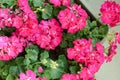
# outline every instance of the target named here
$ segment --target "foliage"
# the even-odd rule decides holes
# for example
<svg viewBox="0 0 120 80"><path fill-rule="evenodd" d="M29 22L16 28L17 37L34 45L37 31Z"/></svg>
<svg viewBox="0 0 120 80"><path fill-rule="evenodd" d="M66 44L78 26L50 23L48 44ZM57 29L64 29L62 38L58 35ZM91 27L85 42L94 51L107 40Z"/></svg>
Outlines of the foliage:
<svg viewBox="0 0 120 80"><path fill-rule="evenodd" d="M84 60L80 59L81 61L82 62L76 60L70 59L68 56L68 49L71 49L71 51L69 51L71 54L70 58L73 53L78 60L80 56L76 56L75 50L73 50L73 52L71 52L72 50L73 46L79 53L81 47L81 52L83 49L83 54L85 49L86 51L84 57L87 55L86 61L90 59L91 61L91 57L92 55L92 59L96 59L96 64L98 61L101 66L101 63L95 57L101 57L99 56L105 57L100 53L105 53L101 51L104 51L104 47L98 43L106 37L108 32L108 25L107 25L100 23L96 20L90 20L90 18L87 18L87 14L84 14L84 9L76 5L73 4L75 4L74 0L69 0L71 1L71 5L69 6L74 6L74 8L78 7L78 9L80 8L84 15L78 16L78 13L74 11L73 7L68 7L69 4L65 4L60 0L61 2L60 3L62 4L57 5L52 3L51 0L29 0L28 2L31 9L27 15L28 19L28 22L23 22L24 26L20 26L19 30L18 27L14 26L2 26L2 28L0 24L0 37L5 36L9 38L14 35L17 35L18 39L19 37L22 45L22 39L25 44L23 47L23 52L16 56L11 60L6 61L2 60L0 62L0 80L14 80L18 79L19 80L20 76L21 73L25 73L27 70L31 70L36 73L37 78L38 77L44 77L48 79L49 80L60 80L64 74L78 74L83 71L82 70L88 66L87 63L84 63ZM11 16L13 17L19 14L21 17L21 14L23 15L24 10L21 9L24 7L20 8L18 6L18 0L0 0L0 9L7 8L11 10L10 16L11 14L15 14ZM88 55L89 49L87 49L83 48L83 45L78 46L78 48L74 46L76 40L80 39L84 39L82 38L86 39L86 45L88 39L89 44L85 46L89 47L90 45L90 56ZM72 24L72 19L68 20L65 18L63 18L67 20L63 20L64 22L63 21L64 25L60 19L61 15L58 15L61 13L63 16L62 12L64 12L68 13L73 11L76 14L74 15L71 14L73 13L67 14L65 16L70 15L73 19L73 23ZM114 53L114 50L113 51L110 49L117 49L116 48L116 46L113 41L113 44L110 44L110 48L108 48L109 52L105 50L109 56L110 51L112 52ZM24 31L23 31L22 35L18 35L22 29L23 27L23 30L27 29L29 30L27 36L25 36L28 30ZM54 44L53 46L50 46L50 49L41 47L41 45L47 47L49 46L43 45L45 44L49 44L49 45ZM78 31L74 31L74 27L76 28L76 26L78 27L86 24L86 26L82 26L82 28L77 30ZM74 20L82 21L81 16L84 18L82 23L81 24L77 24L78 22ZM71 27L67 28L65 28L66 26L67 24L67 27L72 25L73 29L73 30L69 31L70 28L71 30ZM44 72L39 72L38 68L42 68ZM25 21L26 17L25 15L23 20ZM32 35L30 34L36 32L36 34ZM118 39L120 36L118 33L117 35ZM90 40L92 39L91 46L90 44ZM0 52L1 50L1 42L0 44ZM2 22L2 19L0 15L0 19ZM73 17L76 17L77 15L77 20L76 18L74 19ZM11 41L8 45L13 43ZM94 56L95 51L97 55ZM86 22L83 22L85 18ZM61 39L61 42L57 41ZM57 43L61 43L58 46ZM6 52L3 51L4 55ZM35 14L37 16L34 16L34 12ZM60 35L60 31L61 33L63 35ZM46 39L45 41L46 37L47 35L47 41ZM55 38L57 40L54 42ZM59 27L61 28L59 30L58 26ZM45 29L45 32L42 31ZM55 33L54 29L55 30L57 31ZM52 47L55 46L55 49ZM35 28L37 24L37 28ZM41 25L42 23L42 27L40 27ZM51 35L47 34L52 34L52 37ZM39 42L43 42L43 44L41 43ZM2 53L0 53L0 57L1 55ZM89 60L88 63L90 64ZM39 43L40 43L41 44L36 44ZM32 19L31 17L32 14ZM25 26L27 25L28 27ZM32 24L32 29L31 27ZM35 31L34 28L36 29ZM56 33L58 32L59 34ZM46 35L41 35L44 34ZM59 38L57 37L60 36ZM91 48L92 45L92 50ZM93 71L93 66L92 69ZM86 72L85 75L87 74ZM18 13L17 12L18 9Z"/></svg>

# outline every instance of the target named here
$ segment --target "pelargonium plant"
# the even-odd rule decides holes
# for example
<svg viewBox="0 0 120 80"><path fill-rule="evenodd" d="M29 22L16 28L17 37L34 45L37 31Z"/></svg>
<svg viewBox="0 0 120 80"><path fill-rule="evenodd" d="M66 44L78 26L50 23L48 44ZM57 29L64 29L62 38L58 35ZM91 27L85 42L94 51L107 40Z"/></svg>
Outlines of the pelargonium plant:
<svg viewBox="0 0 120 80"><path fill-rule="evenodd" d="M76 3L76 0L0 0L0 80L95 80L95 74L97 73L104 62L110 62L116 53L117 45L120 44L120 32L115 33L108 39L109 43L108 48L105 48L101 42L108 32L108 29L114 27L119 24L120 20L120 5L115 2L111 0L105 1L101 6L100 10L101 14L100 18L102 23L98 22L97 20L93 20L86 11L81 5Z"/></svg>

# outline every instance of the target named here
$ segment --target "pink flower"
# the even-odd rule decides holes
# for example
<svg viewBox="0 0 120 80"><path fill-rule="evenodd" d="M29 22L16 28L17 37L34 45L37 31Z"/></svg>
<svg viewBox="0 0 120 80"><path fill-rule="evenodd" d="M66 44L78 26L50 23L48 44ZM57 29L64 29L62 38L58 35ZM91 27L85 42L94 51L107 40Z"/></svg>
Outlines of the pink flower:
<svg viewBox="0 0 120 80"><path fill-rule="evenodd" d="M23 19L22 18L19 14L19 12L16 16L15 12L12 11L6 8L7 9L0 9L0 27L4 27L5 26L18 28L22 26L23 23Z"/></svg>
<svg viewBox="0 0 120 80"><path fill-rule="evenodd" d="M38 26L38 21L35 13L33 12L35 11L32 11L28 3L28 0L18 0L18 7L19 5L20 9L24 10L22 11L24 12L22 18L23 16L24 24L18 29L17 29L15 33L19 35L18 36L25 38L29 41L32 41L34 44L35 40L35 36L37 36L39 31Z"/></svg>
<svg viewBox="0 0 120 80"><path fill-rule="evenodd" d="M100 10L102 14L101 18L102 22L111 26L112 27L117 25L120 21L120 14L119 16L120 12L120 5L113 1L105 1L105 3L101 5L101 9Z"/></svg>
<svg viewBox="0 0 120 80"><path fill-rule="evenodd" d="M108 51L108 56L106 56L106 62L110 62L115 55L116 55L116 51L117 47L116 42L115 43L114 41L110 43L110 46L108 50L109 52Z"/></svg>
<svg viewBox="0 0 120 80"><path fill-rule="evenodd" d="M80 77L84 80L88 80L93 77L93 75L88 68L83 68L80 74Z"/></svg>
<svg viewBox="0 0 120 80"><path fill-rule="evenodd" d="M22 73L20 73L20 80L36 80L36 72L35 74L32 70L28 70L27 69L26 74Z"/></svg>
<svg viewBox="0 0 120 80"><path fill-rule="evenodd" d="M21 37L25 38L29 41L34 41L36 39L34 37L37 32L38 34L39 29L38 31L38 21L36 19L32 19L29 15L28 18L21 27L17 29L15 33Z"/></svg>
<svg viewBox="0 0 120 80"><path fill-rule="evenodd" d="M39 78L41 77L37 78L36 75L36 73L31 70L27 70L26 73L27 74L21 73L20 74L20 80L48 80L45 78Z"/></svg>
<svg viewBox="0 0 120 80"><path fill-rule="evenodd" d="M62 5L66 6L70 6L70 0L60 0L62 3Z"/></svg>
<svg viewBox="0 0 120 80"><path fill-rule="evenodd" d="M65 6L70 6L70 0L50 0L50 3L54 4L54 6L61 6L61 4Z"/></svg>
<svg viewBox="0 0 120 80"><path fill-rule="evenodd" d="M2 18L6 19L10 16L8 15L10 11L10 9L6 8L5 9L1 8L0 8L0 20Z"/></svg>
<svg viewBox="0 0 120 80"><path fill-rule="evenodd" d="M31 10L29 5L28 4L28 0L18 0L18 5L20 8L21 9L25 12L23 13L31 13Z"/></svg>
<svg viewBox="0 0 120 80"><path fill-rule="evenodd" d="M98 42L97 44L96 42L96 48L99 53L104 53L104 46Z"/></svg>
<svg viewBox="0 0 120 80"><path fill-rule="evenodd" d="M23 50L23 44L25 43L21 42L21 40L15 36L13 36L9 38L5 36L4 37L0 37L0 50L1 48L0 53L0 60L10 60L18 56Z"/></svg>
<svg viewBox="0 0 120 80"><path fill-rule="evenodd" d="M119 17L117 17L116 13L115 13L111 11L106 11L106 12L102 14L101 19L103 23L108 24L112 27L117 26L115 25L119 22L119 18L118 20Z"/></svg>
<svg viewBox="0 0 120 80"><path fill-rule="evenodd" d="M61 4L60 0L50 0L50 3L54 4L54 6L60 6Z"/></svg>
<svg viewBox="0 0 120 80"><path fill-rule="evenodd" d="M52 19L48 21L42 20L39 25L39 32L36 37L35 43L37 44L42 48L49 50L50 49L54 50L56 46L57 47L59 45L62 40L62 29L59 24L55 19Z"/></svg>
<svg viewBox="0 0 120 80"><path fill-rule="evenodd" d="M76 50L72 48L68 48L67 51L68 54L67 55L68 59L72 59L70 60L74 59L76 51Z"/></svg>
<svg viewBox="0 0 120 80"><path fill-rule="evenodd" d="M1 9L0 7L0 28L4 28L2 27L7 26L11 27L12 25L12 19L14 16L14 14L10 14L10 10L6 8L7 9Z"/></svg>
<svg viewBox="0 0 120 80"><path fill-rule="evenodd" d="M23 19L21 17L17 16L16 17L12 19L13 23L12 26L16 27L17 28L21 28L19 27L23 26Z"/></svg>
<svg viewBox="0 0 120 80"><path fill-rule="evenodd" d="M69 7L64 10L61 10L59 14L58 13L58 18L61 24L62 24L62 28L64 29L68 29L68 32L73 34L77 32L79 30L81 30L85 28L86 24L87 15L86 11L81 8L81 6L79 6L76 4L75 4L71 7Z"/></svg>
<svg viewBox="0 0 120 80"><path fill-rule="evenodd" d="M99 70L102 64L104 63L105 59L104 52L104 48L102 44L98 43L96 43L96 47L93 47L92 45L92 41L90 38L89 40L83 39L80 39L76 40L72 43L74 43L74 47L72 48L68 48L67 51L67 55L68 59L72 59L76 61L82 63L80 64L84 64L85 68L84 66L80 73L80 79L85 80L94 80L94 78L93 78L95 73Z"/></svg>
<svg viewBox="0 0 120 80"><path fill-rule="evenodd" d="M120 43L120 32L118 33L116 33L116 41L119 45Z"/></svg>
<svg viewBox="0 0 120 80"><path fill-rule="evenodd" d="M41 73L43 72L43 68L42 67L38 67L38 72Z"/></svg>
<svg viewBox="0 0 120 80"><path fill-rule="evenodd" d="M47 80L47 78L37 78L37 80Z"/></svg>
<svg viewBox="0 0 120 80"><path fill-rule="evenodd" d="M78 62L82 63L86 61L84 60L86 60L84 56L88 54L92 51L92 40L80 39L76 40L72 43L74 43L74 47L72 48L68 48L67 51L68 54L67 55L69 59L73 59L77 61Z"/></svg>
<svg viewBox="0 0 120 80"><path fill-rule="evenodd" d="M24 12L22 18L23 16L24 24L18 29L17 29L15 33L19 35L21 37L25 38L29 41L35 41L35 36L37 32L38 34L39 29L38 31L38 21L36 15L31 9L28 3L28 0L18 0L18 5L23 11Z"/></svg>
<svg viewBox="0 0 120 80"><path fill-rule="evenodd" d="M62 76L61 80L83 80L81 79L80 79L78 74L66 74L62 75Z"/></svg>

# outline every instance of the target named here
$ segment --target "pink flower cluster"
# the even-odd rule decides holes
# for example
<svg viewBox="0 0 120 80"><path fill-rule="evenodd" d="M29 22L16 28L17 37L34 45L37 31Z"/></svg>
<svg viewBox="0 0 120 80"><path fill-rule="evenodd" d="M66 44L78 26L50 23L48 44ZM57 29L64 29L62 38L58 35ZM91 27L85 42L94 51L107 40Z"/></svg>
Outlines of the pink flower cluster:
<svg viewBox="0 0 120 80"><path fill-rule="evenodd" d="M103 23L108 24L112 27L117 25L120 21L120 5L113 1L105 1L105 3L101 5L101 9L100 10L102 14L101 19Z"/></svg>
<svg viewBox="0 0 120 80"><path fill-rule="evenodd" d="M81 80L91 80L96 72L97 72L105 60L104 52L104 48L100 43L96 43L96 47L94 49L92 46L92 41L90 38L89 40L83 39L80 39L76 40L72 43L74 43L74 47L72 48L68 48L67 51L68 54L67 55L68 58L72 60L72 59L85 65L84 66L82 69L82 70L79 75Z"/></svg>
<svg viewBox="0 0 120 80"><path fill-rule="evenodd" d="M120 43L120 32L117 32L116 35L116 41L119 45Z"/></svg>
<svg viewBox="0 0 120 80"><path fill-rule="evenodd" d="M61 6L61 4L64 6L70 6L70 0L50 0L50 3L54 4L54 6Z"/></svg>
<svg viewBox="0 0 120 80"><path fill-rule="evenodd" d="M113 57L117 54L116 50L117 48L117 44L120 44L120 32L117 32L116 34L115 41L112 41L110 44L108 51L108 56L106 56L106 62L111 62Z"/></svg>
<svg viewBox="0 0 120 80"><path fill-rule="evenodd" d="M59 24L55 19L52 19L48 21L44 21L44 20L39 23L41 24L38 24L38 19L37 21L36 15L31 9L28 3L28 0L18 0L18 6L19 6L21 10L17 10L17 9L14 11L11 10L6 8L7 9L1 9L0 7L0 28L3 28L5 26L11 27L15 27L16 29L16 30L12 35L10 38L6 36L2 37L0 37L1 41L0 45L1 44L2 45L1 47L0 60L9 60L16 57L20 52L22 52L22 44L20 42L21 39L25 41L22 42L30 42L38 44L40 47L48 50L50 49L54 50L56 46L58 46L60 43L62 39L62 29ZM11 38L13 41L13 37L15 37L14 39L18 41L18 42L15 43L11 41ZM25 47L26 44L23 45ZM10 44L11 43L13 43L15 44ZM3 41L4 39L5 41L5 42ZM9 43L10 45L8 45ZM19 48L19 50L17 49ZM6 41L7 40L9 41ZM3 42L5 43L2 43ZM5 44L7 45L4 45ZM18 48L17 47L18 45Z"/></svg>
<svg viewBox="0 0 120 80"><path fill-rule="evenodd" d="M93 78L85 79L80 78L80 75L78 74L64 74L61 79L62 80L97 80Z"/></svg>
<svg viewBox="0 0 120 80"><path fill-rule="evenodd" d="M62 28L64 29L68 29L68 32L73 34L77 32L79 30L81 30L85 28L86 24L87 14L85 10L80 7L82 6L77 6L79 5L75 4L71 7L69 7L64 10L61 10L59 14L58 13L58 18L61 24L62 24Z"/></svg>
<svg viewBox="0 0 120 80"><path fill-rule="evenodd" d="M20 35L22 37L27 38L27 40L32 41L32 42L37 44L42 48L49 50L50 49L54 50L56 46L58 46L60 43L62 39L62 30L59 24L55 19L50 19L52 20L46 21L42 20L39 25L35 14L30 8L28 4L28 1L26 0L19 0L18 3L18 4L20 7L24 12L25 23L24 24L21 28L17 29L16 33Z"/></svg>
<svg viewBox="0 0 120 80"><path fill-rule="evenodd" d="M21 12L17 10L14 12L9 9L5 8L7 9L4 9L0 8L0 28L3 28L4 26L13 27L20 28L23 24L23 22L20 14L18 13ZM16 15L17 12L19 15Z"/></svg>
<svg viewBox="0 0 120 80"><path fill-rule="evenodd" d="M41 73L44 71L42 67L38 67L38 72Z"/></svg>
<svg viewBox="0 0 120 80"><path fill-rule="evenodd" d="M31 9L28 3L28 0L18 0L18 5L24 13L23 14L23 20L24 24L18 29L16 30L16 34L18 34L20 36L25 38L30 41L34 41L35 40L34 36L38 31L38 21L36 17L36 15Z"/></svg>
<svg viewBox="0 0 120 80"><path fill-rule="evenodd" d="M2 37L1 35L0 40L0 60L9 60L14 58L20 53L23 51L23 46L24 48L23 44L24 46L24 42L20 39L15 36L13 36L9 38L5 36Z"/></svg>
<svg viewBox="0 0 120 80"><path fill-rule="evenodd" d="M0 21L1 19L0 24L0 28L2 28L2 27L11 25L12 21L11 20L12 15L8 15L10 11L9 9L1 9L0 7Z"/></svg>
<svg viewBox="0 0 120 80"><path fill-rule="evenodd" d="M64 74L61 79L62 80L80 80L79 75L77 74Z"/></svg>
<svg viewBox="0 0 120 80"><path fill-rule="evenodd" d="M110 46L108 50L109 52L108 51L108 56L106 58L106 62L108 62L112 61L113 56L117 55L116 54L116 52L117 46L115 41L114 41L110 43Z"/></svg>
<svg viewBox="0 0 120 80"><path fill-rule="evenodd" d="M79 77L81 76L78 74L64 74L61 79L62 80L86 80ZM90 79L86 79L89 80L96 80L93 78L88 78Z"/></svg>
<svg viewBox="0 0 120 80"><path fill-rule="evenodd" d="M36 73L31 70L27 70L26 73L27 74L21 73L20 76L20 80L48 80L45 78L38 78L36 77Z"/></svg>
<svg viewBox="0 0 120 80"><path fill-rule="evenodd" d="M51 49L54 50L56 46L58 46L62 40L62 29L59 24L56 20L56 19L53 18L53 19L47 21L43 20L40 22L39 27L39 32L40 33L36 34L36 38L35 43L36 43L42 48L49 50Z"/></svg>

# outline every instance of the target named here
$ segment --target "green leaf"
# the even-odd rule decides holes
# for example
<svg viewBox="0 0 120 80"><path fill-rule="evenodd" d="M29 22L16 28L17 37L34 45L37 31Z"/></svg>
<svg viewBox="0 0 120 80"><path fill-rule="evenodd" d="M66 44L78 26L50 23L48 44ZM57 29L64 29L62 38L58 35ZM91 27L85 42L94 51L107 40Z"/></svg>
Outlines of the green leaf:
<svg viewBox="0 0 120 80"><path fill-rule="evenodd" d="M37 73L38 73L38 67L39 67L41 66L37 64L37 65L34 66L33 71Z"/></svg>
<svg viewBox="0 0 120 80"><path fill-rule="evenodd" d="M67 44L67 40L66 42L64 39L60 45L61 48L66 48L68 43Z"/></svg>
<svg viewBox="0 0 120 80"><path fill-rule="evenodd" d="M54 7L53 12L54 16L57 17L61 9L58 7Z"/></svg>
<svg viewBox="0 0 120 80"><path fill-rule="evenodd" d="M74 4L75 3L74 0L70 0L71 4Z"/></svg>
<svg viewBox="0 0 120 80"><path fill-rule="evenodd" d="M17 65L23 65L23 63L24 57L17 57L15 60L15 61Z"/></svg>
<svg viewBox="0 0 120 80"><path fill-rule="evenodd" d="M2 75L7 76L9 73L9 66L6 65L2 70L1 73L2 71Z"/></svg>
<svg viewBox="0 0 120 80"><path fill-rule="evenodd" d="M17 66L11 66L9 70L9 73L15 75L19 73L19 71Z"/></svg>
<svg viewBox="0 0 120 80"><path fill-rule="evenodd" d="M33 69L33 66L31 65L29 65L26 67L28 71L28 69L31 70Z"/></svg>
<svg viewBox="0 0 120 80"><path fill-rule="evenodd" d="M4 61L0 61L0 70L2 66L3 67L5 64L5 62Z"/></svg>
<svg viewBox="0 0 120 80"><path fill-rule="evenodd" d="M0 3L3 4L7 4L7 7L11 7L11 6L15 5L15 0L0 0ZM0 6L1 8L1 4Z"/></svg>
<svg viewBox="0 0 120 80"><path fill-rule="evenodd" d="M71 73L73 74L77 72L79 68L77 67L79 66L70 66L69 68Z"/></svg>
<svg viewBox="0 0 120 80"><path fill-rule="evenodd" d="M45 0L33 0L33 5L36 7L41 7L43 4Z"/></svg>
<svg viewBox="0 0 120 80"><path fill-rule="evenodd" d="M38 46L32 45L28 47L25 49L25 50L27 54L25 55L25 59L26 58L32 61L33 62L37 61L38 57L39 50Z"/></svg>
<svg viewBox="0 0 120 80"><path fill-rule="evenodd" d="M38 57L38 53L34 50L27 50L28 54L27 53L26 58L29 58L32 62L36 61Z"/></svg>
<svg viewBox="0 0 120 80"><path fill-rule="evenodd" d="M75 35L69 33L68 32L67 37L69 41L73 41L75 39Z"/></svg>
<svg viewBox="0 0 120 80"><path fill-rule="evenodd" d="M27 58L25 58L23 62L24 62L24 65L29 65L30 64L30 60Z"/></svg>
<svg viewBox="0 0 120 80"><path fill-rule="evenodd" d="M98 43L98 39L96 38L92 38L92 44L94 47L97 41Z"/></svg>
<svg viewBox="0 0 120 80"><path fill-rule="evenodd" d="M97 27L97 21L92 21L92 22L89 20L87 20L87 24L86 27L88 30L93 29L96 27Z"/></svg>
<svg viewBox="0 0 120 80"><path fill-rule="evenodd" d="M95 28L91 31L91 35L90 35L93 39L93 37L97 37L99 34L98 30L100 29L97 27Z"/></svg>
<svg viewBox="0 0 120 80"><path fill-rule="evenodd" d="M24 50L29 54L29 51L26 50L32 50L30 51L35 50L36 53L39 53L39 47L35 45L31 45Z"/></svg>
<svg viewBox="0 0 120 80"><path fill-rule="evenodd" d="M53 6L49 4L48 3L42 11L42 18L45 19L50 19L52 16Z"/></svg>
<svg viewBox="0 0 120 80"><path fill-rule="evenodd" d="M15 80L15 77L13 75L9 74L6 79L7 80Z"/></svg>
<svg viewBox="0 0 120 80"><path fill-rule="evenodd" d="M90 25L91 27L92 28L97 26L97 22L96 21L92 21Z"/></svg>
<svg viewBox="0 0 120 80"><path fill-rule="evenodd" d="M64 72L62 69L58 68L54 69L50 69L50 75L51 73L52 80L55 79L59 79L62 75Z"/></svg>
<svg viewBox="0 0 120 80"><path fill-rule="evenodd" d="M99 34L103 35L104 36L108 33L109 27L107 25L103 25L99 27Z"/></svg>
<svg viewBox="0 0 120 80"><path fill-rule="evenodd" d="M40 60L46 59L49 58L49 54L48 51L45 51L41 53L40 56Z"/></svg>
<svg viewBox="0 0 120 80"><path fill-rule="evenodd" d="M68 70L68 62L65 56L66 55L60 55L57 61L57 62L59 66L59 69L60 67L63 71L64 69L64 72Z"/></svg>
<svg viewBox="0 0 120 80"><path fill-rule="evenodd" d="M45 69L42 75L42 77L45 77L49 80L51 80L52 79L50 70L49 69Z"/></svg>

